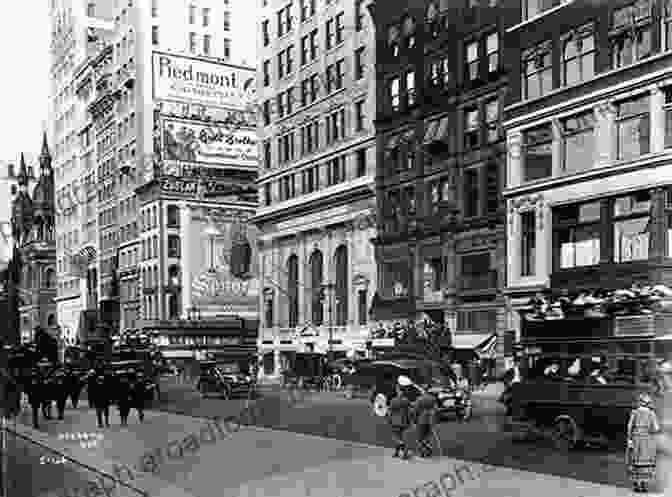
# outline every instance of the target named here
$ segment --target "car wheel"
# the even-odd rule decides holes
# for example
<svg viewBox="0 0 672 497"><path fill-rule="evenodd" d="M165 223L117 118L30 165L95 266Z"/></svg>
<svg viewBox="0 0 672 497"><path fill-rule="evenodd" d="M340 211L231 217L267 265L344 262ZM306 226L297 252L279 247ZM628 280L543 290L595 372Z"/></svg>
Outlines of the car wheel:
<svg viewBox="0 0 672 497"><path fill-rule="evenodd" d="M389 409L388 400L386 394L379 393L375 395L373 403L373 408L374 414L380 417L383 417L387 416Z"/></svg>

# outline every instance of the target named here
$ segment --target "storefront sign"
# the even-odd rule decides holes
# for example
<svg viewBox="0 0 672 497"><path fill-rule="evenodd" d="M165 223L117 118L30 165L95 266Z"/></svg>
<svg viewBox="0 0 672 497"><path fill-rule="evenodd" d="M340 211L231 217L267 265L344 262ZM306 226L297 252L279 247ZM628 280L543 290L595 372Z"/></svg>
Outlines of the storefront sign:
<svg viewBox="0 0 672 497"><path fill-rule="evenodd" d="M195 196L198 192L198 182L191 180L184 180L176 178L163 178L161 184L161 189L166 192L183 194Z"/></svg>
<svg viewBox="0 0 672 497"><path fill-rule="evenodd" d="M243 196L246 192L242 190L240 186L226 182L195 180L186 180L172 176L170 177L165 177L161 179L161 187L164 192L173 193L195 197L216 196L221 197L231 195L239 197Z"/></svg>
<svg viewBox="0 0 672 497"><path fill-rule="evenodd" d="M256 166L259 160L256 131L239 129L232 130L222 126L211 126L165 119L164 124L163 142L164 160L218 164L228 164L246 166Z"/></svg>
<svg viewBox="0 0 672 497"><path fill-rule="evenodd" d="M174 100L210 106L242 109L254 99L256 91L255 69L183 56L165 53L153 52L153 85L154 97L159 100Z"/></svg>
<svg viewBox="0 0 672 497"><path fill-rule="evenodd" d="M394 347L395 343L395 339L391 338L384 338L382 339L373 339L372 342L372 346L375 347Z"/></svg>

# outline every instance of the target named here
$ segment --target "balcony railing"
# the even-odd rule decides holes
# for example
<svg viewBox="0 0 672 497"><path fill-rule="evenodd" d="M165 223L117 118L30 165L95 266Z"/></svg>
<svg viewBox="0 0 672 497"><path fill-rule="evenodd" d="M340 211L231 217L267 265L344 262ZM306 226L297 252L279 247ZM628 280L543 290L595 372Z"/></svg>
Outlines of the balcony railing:
<svg viewBox="0 0 672 497"><path fill-rule="evenodd" d="M463 291L481 291L485 290L496 289L498 284L497 271L492 270L486 273L474 275L464 274L460 276L460 289Z"/></svg>

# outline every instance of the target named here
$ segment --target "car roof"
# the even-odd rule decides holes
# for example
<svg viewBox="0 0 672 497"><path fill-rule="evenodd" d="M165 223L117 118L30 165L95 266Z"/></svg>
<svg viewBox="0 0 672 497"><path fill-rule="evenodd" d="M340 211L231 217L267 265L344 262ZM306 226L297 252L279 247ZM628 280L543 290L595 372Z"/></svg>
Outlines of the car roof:
<svg viewBox="0 0 672 497"><path fill-rule="evenodd" d="M426 360L410 359L389 360L382 360L374 361L371 365L390 365L398 367L402 369L410 369L434 364L432 363L434 362Z"/></svg>

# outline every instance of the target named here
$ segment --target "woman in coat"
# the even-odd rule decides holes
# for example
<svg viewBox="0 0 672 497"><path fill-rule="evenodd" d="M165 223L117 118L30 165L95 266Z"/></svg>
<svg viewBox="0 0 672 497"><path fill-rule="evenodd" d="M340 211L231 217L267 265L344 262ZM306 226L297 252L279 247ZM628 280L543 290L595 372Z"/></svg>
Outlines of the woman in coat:
<svg viewBox="0 0 672 497"><path fill-rule="evenodd" d="M660 432L659 422L652 406L652 400L649 394L640 394L639 399L639 406L632 411L628 424L627 458L629 474L635 492L647 492L649 484L656 476L656 459L657 445L654 435Z"/></svg>

